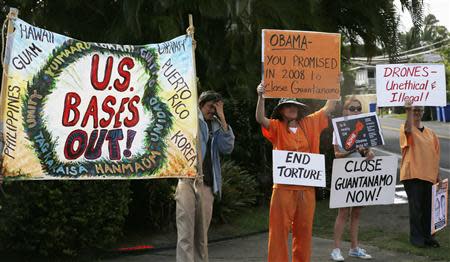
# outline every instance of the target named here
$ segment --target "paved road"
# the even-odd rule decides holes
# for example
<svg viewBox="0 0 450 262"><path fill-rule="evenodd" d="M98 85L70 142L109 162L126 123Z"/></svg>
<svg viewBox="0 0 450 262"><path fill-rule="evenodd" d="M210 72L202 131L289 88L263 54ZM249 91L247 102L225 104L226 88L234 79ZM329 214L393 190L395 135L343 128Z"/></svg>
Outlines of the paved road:
<svg viewBox="0 0 450 262"><path fill-rule="evenodd" d="M267 241L268 237L267 233L257 234L257 235L212 243L209 244L210 262L238 262L267 261ZM428 261L427 258L415 256L407 254L393 252L379 249L375 247L367 246L362 246L375 258L370 261L381 261L385 262L396 261L394 262ZM175 261L175 249L147 254L143 254L135 256L125 256L101 261L120 262L145 262L149 261L156 262L162 262ZM313 257L311 261L316 262L331 261L328 256L333 245L331 240L317 238L313 238ZM349 243L344 241L343 250L346 261L362 261L359 259L349 258L346 254L349 247Z"/></svg>

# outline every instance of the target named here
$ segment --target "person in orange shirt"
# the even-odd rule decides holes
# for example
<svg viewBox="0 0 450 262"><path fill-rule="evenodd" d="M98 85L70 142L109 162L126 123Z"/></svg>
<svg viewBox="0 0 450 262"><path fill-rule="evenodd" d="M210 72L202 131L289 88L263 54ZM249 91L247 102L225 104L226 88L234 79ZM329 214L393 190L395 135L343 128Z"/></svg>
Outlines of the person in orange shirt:
<svg viewBox="0 0 450 262"><path fill-rule="evenodd" d="M292 227L292 262L303 262L310 261L311 253L312 229L315 206L315 187L274 184L272 194L270 206L269 223L268 262L281 262L288 261L288 236ZM273 145L272 149L312 153L319 153L320 135L323 129L328 128L328 115L335 109L336 101L328 101L324 107L311 115L307 115L307 106L293 99L280 99L269 120L265 115L264 102L264 82L257 86L258 100L256 111L256 120L262 126L263 134Z"/></svg>
<svg viewBox="0 0 450 262"><path fill-rule="evenodd" d="M412 106L412 100L406 100L405 105L407 119L400 129L400 145L402 153L402 158L400 172L400 179L403 183L408 197L410 230L410 243L415 246L420 247L440 247L439 243L435 240L431 234L431 203L432 185L440 181L439 172L440 147L439 140L435 133L430 129L422 125L421 119L425 108L418 106Z"/></svg>

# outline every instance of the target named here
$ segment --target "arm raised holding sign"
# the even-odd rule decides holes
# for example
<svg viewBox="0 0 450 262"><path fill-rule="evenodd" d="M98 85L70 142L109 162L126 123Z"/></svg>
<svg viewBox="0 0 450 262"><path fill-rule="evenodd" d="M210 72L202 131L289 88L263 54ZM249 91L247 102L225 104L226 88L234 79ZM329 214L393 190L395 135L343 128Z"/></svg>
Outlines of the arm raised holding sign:
<svg viewBox="0 0 450 262"><path fill-rule="evenodd" d="M293 227L293 238L300 240L293 243L293 261L309 261L311 254L312 228L315 203L315 188L311 186L306 186L299 184L281 184L275 183L273 189L270 210L268 261L288 261L288 249L287 242L289 229ZM263 134L272 144L274 150L319 154L320 134L328 125L329 120L328 115L335 109L336 101L328 101L323 108L312 114L307 114L308 106L294 99L281 98L272 113L270 119L265 116L264 101L265 85L262 81L257 87L258 99L255 116L257 122L261 125ZM304 169L300 165L294 170ZM297 242L303 243L301 248ZM298 213L294 210L303 210Z"/></svg>
<svg viewBox="0 0 450 262"><path fill-rule="evenodd" d="M261 82L257 87L258 100L257 104L256 113L255 118L256 116L256 121L260 124L265 128L269 128L269 123L270 123L269 119L265 116L265 100L264 95L263 97L265 91L264 82Z"/></svg>

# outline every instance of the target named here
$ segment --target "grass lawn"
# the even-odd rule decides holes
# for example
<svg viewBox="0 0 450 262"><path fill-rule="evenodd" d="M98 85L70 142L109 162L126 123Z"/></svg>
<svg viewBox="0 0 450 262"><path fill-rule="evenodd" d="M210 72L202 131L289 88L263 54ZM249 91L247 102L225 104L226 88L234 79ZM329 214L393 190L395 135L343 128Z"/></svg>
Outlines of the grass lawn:
<svg viewBox="0 0 450 262"><path fill-rule="evenodd" d="M428 257L433 260L450 260L450 231L448 227L437 233L436 238L439 242L441 246L440 248L417 248L411 245L408 240L409 233L403 229L394 231L388 227L384 226L387 220L395 219L399 223L408 223L408 220L400 216L396 210L396 206L392 206L392 214L391 214L383 219L379 219L379 223L362 226L360 227L359 240L363 243L379 247L379 248ZM317 202L313 232L314 236L325 238L332 239L333 235L333 230L335 218L337 214L337 209L328 209L329 202L325 200ZM348 226L344 235L344 240L349 241Z"/></svg>
<svg viewBox="0 0 450 262"><path fill-rule="evenodd" d="M407 226L404 225L396 230L392 230L396 223L408 223L407 213L405 214L405 207L400 212L398 206L393 205L384 207L388 209L388 215L380 215L383 219L373 219L360 226L359 238L362 243L388 250L428 257L432 260L444 260L446 261L450 259L450 231L449 227L437 233L436 238L442 246L439 248L416 248L409 243L408 238ZM236 235L243 235L268 230L269 208L267 204L264 206L250 209L231 220L229 224L221 225L213 225L210 229L210 240L226 237L230 237ZM329 209L329 200L317 201L314 221L313 236L329 239L333 239L333 229L335 220L337 213L337 209ZM348 226L344 234L343 240L350 241ZM369 207L363 211L367 216L371 216L368 209L374 207ZM390 226L385 226L390 219ZM364 213L361 219L364 220Z"/></svg>
<svg viewBox="0 0 450 262"><path fill-rule="evenodd" d="M257 232L260 232L268 230L269 216L269 208L267 204L266 205L246 210L239 215L231 219L230 223L224 224L215 224L211 225L209 232L209 236L210 240L235 236L238 235L245 235Z"/></svg>

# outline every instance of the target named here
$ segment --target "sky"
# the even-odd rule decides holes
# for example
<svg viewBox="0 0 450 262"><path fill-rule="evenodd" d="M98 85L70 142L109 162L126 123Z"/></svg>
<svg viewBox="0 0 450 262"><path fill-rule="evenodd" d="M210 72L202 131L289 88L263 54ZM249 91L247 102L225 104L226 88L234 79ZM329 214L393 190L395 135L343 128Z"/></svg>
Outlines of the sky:
<svg viewBox="0 0 450 262"><path fill-rule="evenodd" d="M443 25L450 31L450 0L424 0L424 13L425 11L424 17L430 13L436 16L439 21L438 24ZM395 0L395 4L399 11L400 17L400 31L404 32L409 30L412 26L411 17L408 11L406 10L402 14L400 2L399 0Z"/></svg>

